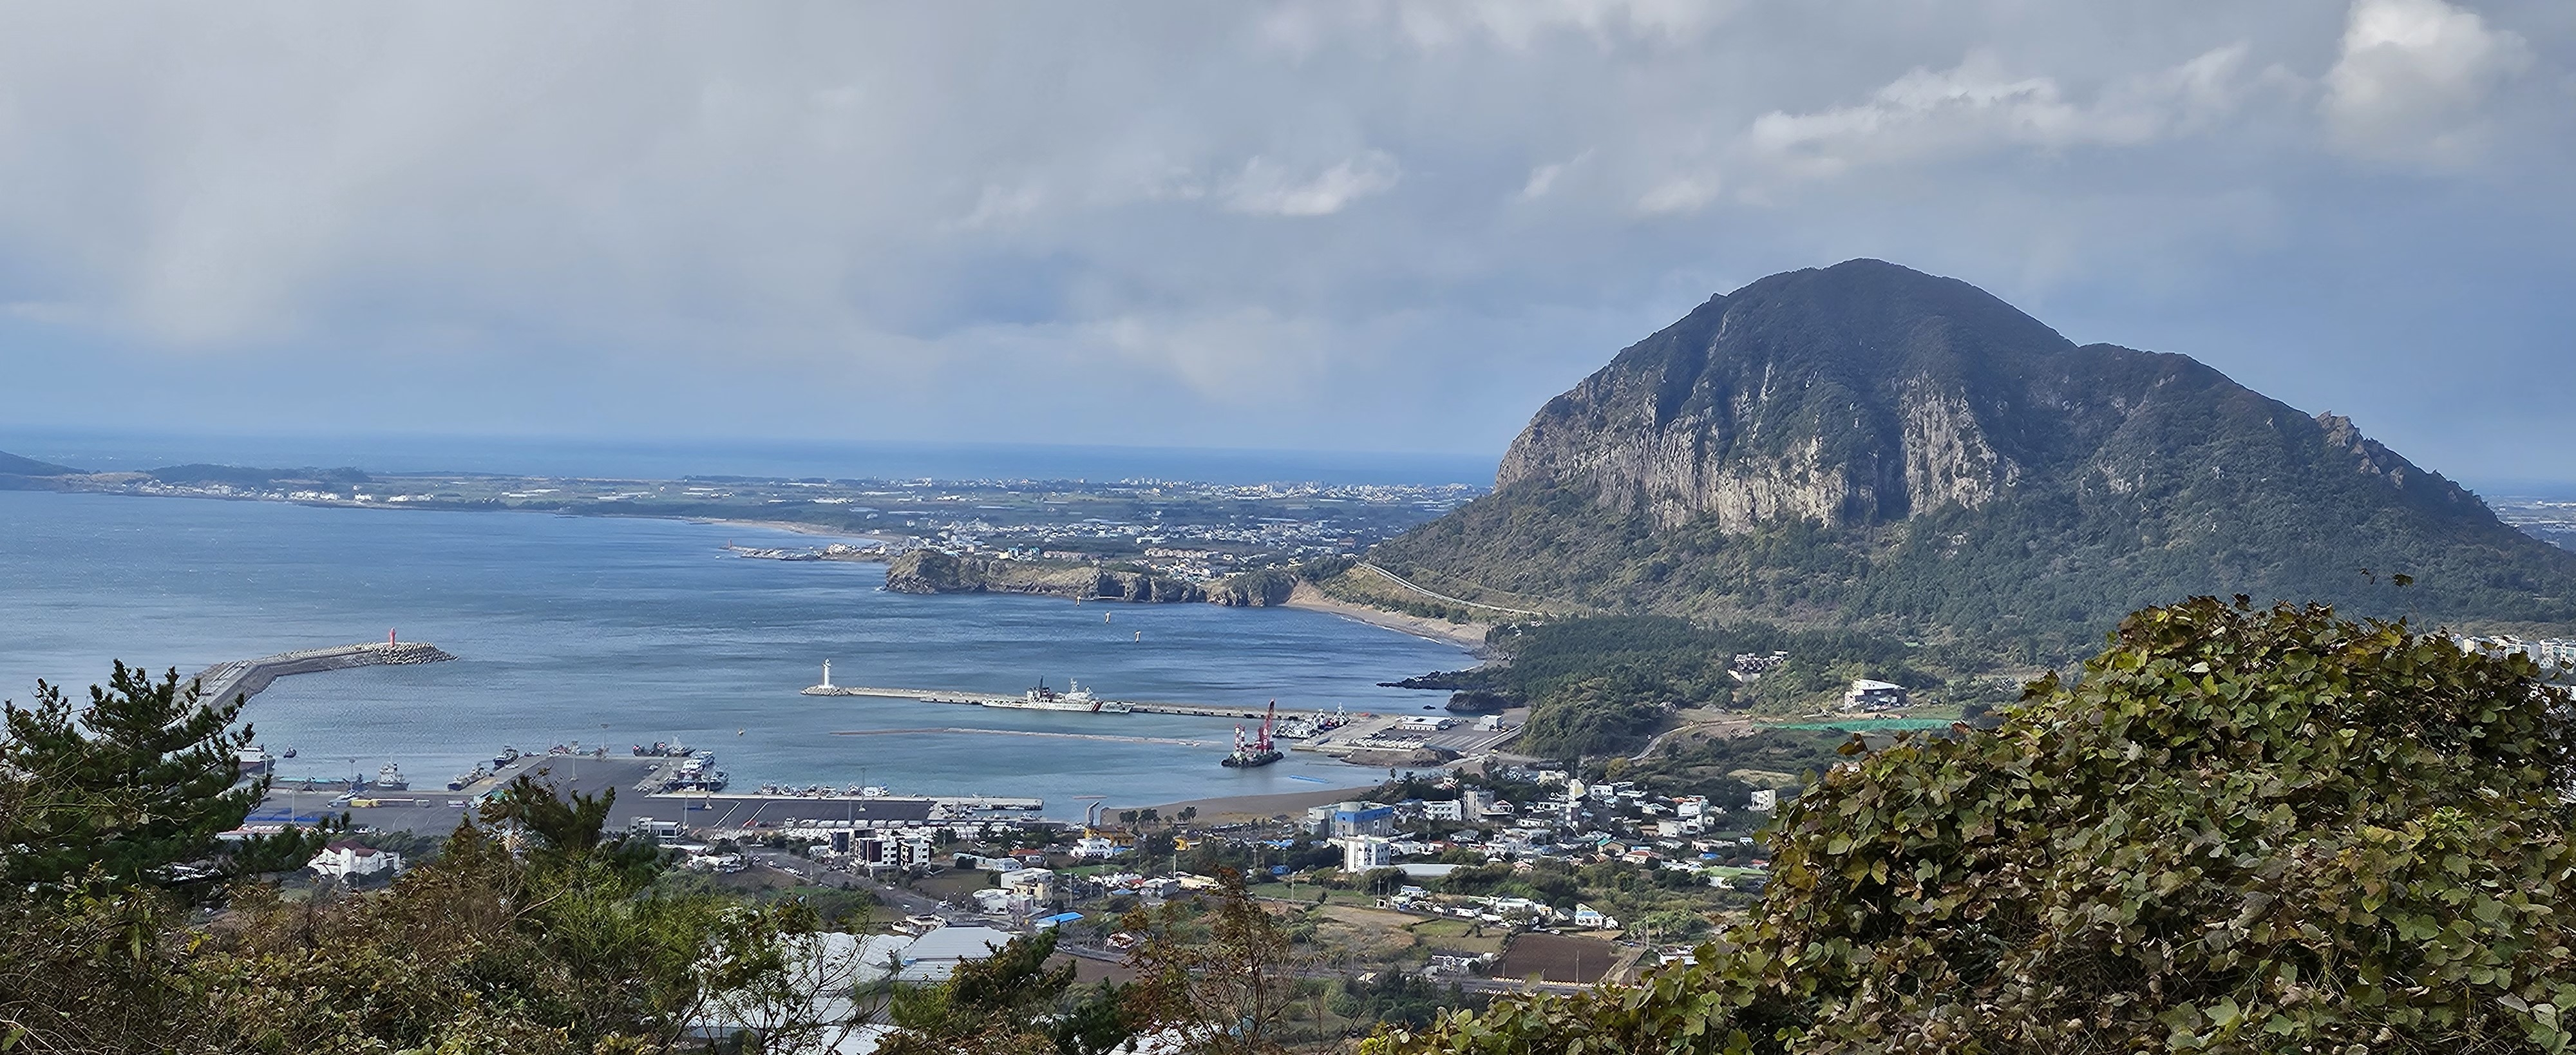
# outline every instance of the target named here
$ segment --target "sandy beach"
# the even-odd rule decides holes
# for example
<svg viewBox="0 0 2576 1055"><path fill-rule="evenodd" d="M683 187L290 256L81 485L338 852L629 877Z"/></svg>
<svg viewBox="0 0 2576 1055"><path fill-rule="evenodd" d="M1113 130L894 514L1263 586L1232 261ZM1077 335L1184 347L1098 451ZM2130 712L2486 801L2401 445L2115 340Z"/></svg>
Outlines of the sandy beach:
<svg viewBox="0 0 2576 1055"><path fill-rule="evenodd" d="M1333 598L1309 583L1299 582L1284 606L1325 612L1372 625L1458 646L1483 657L1485 653L1485 633L1491 627L1484 623L1459 624L1405 613L1388 611Z"/></svg>

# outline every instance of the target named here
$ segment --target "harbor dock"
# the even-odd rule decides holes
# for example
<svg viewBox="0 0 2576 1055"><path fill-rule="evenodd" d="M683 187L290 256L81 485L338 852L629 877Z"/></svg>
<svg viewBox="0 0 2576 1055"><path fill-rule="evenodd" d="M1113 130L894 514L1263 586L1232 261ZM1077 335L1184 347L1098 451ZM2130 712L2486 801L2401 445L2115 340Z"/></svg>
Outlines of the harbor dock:
<svg viewBox="0 0 2576 1055"><path fill-rule="evenodd" d="M308 824L346 814L360 826L438 836L452 830L488 796L527 774L565 794L617 792L609 819L610 830L621 830L638 819L672 820L690 828L786 827L806 824L860 828L892 828L968 820L996 813L1036 814L1045 804L1041 798L986 795L923 796L680 791L662 791L679 759L586 753L524 755L496 768L457 790L434 787L349 793L290 784L276 785L244 823L249 831L275 831L288 824Z"/></svg>

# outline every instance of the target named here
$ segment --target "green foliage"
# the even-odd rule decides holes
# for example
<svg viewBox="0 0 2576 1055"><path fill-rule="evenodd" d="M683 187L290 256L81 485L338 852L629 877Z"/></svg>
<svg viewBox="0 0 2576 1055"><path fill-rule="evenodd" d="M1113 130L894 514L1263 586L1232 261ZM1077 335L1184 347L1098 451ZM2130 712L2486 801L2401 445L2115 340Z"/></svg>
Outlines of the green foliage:
<svg viewBox="0 0 2576 1055"><path fill-rule="evenodd" d="M1059 935L1053 930L1014 939L986 960L961 963L950 980L936 985L895 988L888 1010L896 1030L883 1037L877 1050L890 1055L938 1055L960 1051L1100 1055L1135 1035L1122 1007L1124 992L1107 984L1090 990L1076 990L1072 963L1049 969L1047 962L1054 955Z"/></svg>
<svg viewBox="0 0 2576 1055"><path fill-rule="evenodd" d="M107 893L85 890L15 897L0 895L0 1052L46 1054L187 1050L206 1030L164 952L164 936L182 908L173 897L159 890L130 887ZM0 789L0 806L11 805Z"/></svg>
<svg viewBox="0 0 2576 1055"><path fill-rule="evenodd" d="M1297 577L1302 581L1319 583L1349 571L1357 562L1357 558L1344 555L1334 555L1313 559L1298 566L1295 570Z"/></svg>
<svg viewBox="0 0 2576 1055"><path fill-rule="evenodd" d="M2478 656L2399 624L2344 621L2322 606L2259 609L2204 599L2136 613L2075 683L2045 679L1991 731L1950 738L1912 738L1833 772L1782 816L1773 840L1775 876L1758 919L1701 948L1695 965L1657 969L1636 986L1505 1002L1483 1015L1451 1017L1425 1036L1390 1034L1372 1042L1373 1051L1550 1052L1621 1050L1732 1052L2565 1052L2573 1045L2566 1016L2576 1000L2576 853L2567 842L2576 747L2568 693L2545 686L2528 659Z"/></svg>
<svg viewBox="0 0 2576 1055"><path fill-rule="evenodd" d="M807 994L791 991L786 960L793 936L812 929L811 913L791 903L754 908L712 894L661 894L605 856L604 847L562 848L521 858L490 832L461 824L434 860L404 876L389 892L316 906L283 902L263 887L248 888L238 897L231 925L202 943L184 965L239 1051L293 1051L488 1045L508 1050L582 1051L657 1048L675 1043L703 1015L759 1024L773 1033L821 1032L827 1024L799 1021Z"/></svg>
<svg viewBox="0 0 2576 1055"><path fill-rule="evenodd" d="M613 786L594 796L573 791L568 799L524 773L484 802L478 811L484 824L524 829L540 858L594 862L622 873L626 881L639 886L658 872L663 853L652 840L623 834L610 838L603 829L617 794Z"/></svg>
<svg viewBox="0 0 2576 1055"><path fill-rule="evenodd" d="M1495 628L1487 641L1507 662L1402 681L1406 687L1449 688L1527 702L1533 708L1522 743L1531 752L1568 757L1630 749L1652 734L1673 707L1747 704L1753 697L1728 672L1735 654L1789 651L1791 666L1762 680L1808 696L1854 677L1878 677L1915 687L1939 686L1945 679L1912 666L1917 654L1892 638L1846 629L1792 631L1759 622L1732 627L1698 625L1672 616L1603 616Z"/></svg>
<svg viewBox="0 0 2576 1055"><path fill-rule="evenodd" d="M538 784L515 784L492 813L499 832L461 823L433 858L381 893L352 895L330 888L293 900L271 885L241 879L265 856L300 865L311 850L281 839L232 852L231 867L186 890L223 911L208 924L160 882L170 865L208 852L214 832L237 826L262 788L234 785L234 752L250 735L229 730L241 703L206 707L172 675L160 681L121 666L76 719L59 690L41 684L36 708L7 708L9 737L0 760L0 864L11 870L0 890L0 1052L100 1054L177 1051L632 1052L669 1049L708 1017L745 1026L780 1046L830 1044L845 1024L813 1021L813 991L788 964L814 914L796 901L754 906L702 891L656 891L657 854L597 835L610 797L562 799Z"/></svg>
<svg viewBox="0 0 2576 1055"><path fill-rule="evenodd" d="M251 741L250 729L229 730L244 700L204 702L194 681L182 685L175 670L156 682L146 671L116 663L106 687L91 686L87 705L76 710L60 687L39 681L33 708L4 705L5 736L0 736L0 780L24 783L20 806L0 815L0 883L54 889L96 880L129 886L170 882L172 865L209 858L216 852L215 835L238 827L265 792L266 780L237 785L236 752ZM239 859L242 865L298 867L313 850L310 839L290 838L251 841Z"/></svg>
<svg viewBox="0 0 2576 1055"><path fill-rule="evenodd" d="M1821 774L1841 760L1836 750L1850 739L1847 734L1826 731L1765 729L1745 736L1719 736L1663 749L1643 762L1632 764L1620 775L1648 790L1668 796L1701 795L1726 808L1738 809L1745 803L1752 785L1732 774L1741 769L1790 775Z"/></svg>
<svg viewBox="0 0 2576 1055"><path fill-rule="evenodd" d="M1347 1019L1411 1028L1426 1027L1443 1014L1454 1010L1480 1008L1488 998L1466 994L1456 983L1445 986L1403 971L1384 971L1372 980L1347 982L1332 999L1333 1013Z"/></svg>
<svg viewBox="0 0 2576 1055"><path fill-rule="evenodd" d="M1138 976L1127 997L1128 1015L1141 1031L1174 1030L1195 1040L1192 1050L1217 1055L1263 1055L1281 1050L1277 1036L1305 958L1292 948L1290 930L1249 894L1239 872L1219 871L1219 887L1204 898L1205 906L1195 909L1176 904L1129 914L1121 929L1146 936L1130 954L1129 964Z"/></svg>

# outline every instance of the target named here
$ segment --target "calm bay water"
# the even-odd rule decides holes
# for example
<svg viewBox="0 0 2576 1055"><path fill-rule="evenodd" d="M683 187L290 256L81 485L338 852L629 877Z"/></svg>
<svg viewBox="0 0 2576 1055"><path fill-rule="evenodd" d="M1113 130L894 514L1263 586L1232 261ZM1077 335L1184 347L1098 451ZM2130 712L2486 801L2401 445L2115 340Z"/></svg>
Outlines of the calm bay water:
<svg viewBox="0 0 2576 1055"><path fill-rule="evenodd" d="M1251 773L1220 768L1234 722L1174 716L1053 714L878 699L798 696L831 658L836 683L1017 692L1043 677L1059 687L1072 677L1112 698L1416 711L1444 694L1380 688L1375 683L1470 662L1463 651L1317 612L1191 605L1079 605L1055 599L971 595L920 597L881 593L882 565L753 561L724 554L724 543L781 544L785 533L724 525L534 514L346 510L244 502L0 491L0 696L27 701L38 677L79 687L104 680L111 658L189 673L221 660L379 638L390 628L462 656L458 662L290 676L253 700L244 715L271 749L299 748L285 775L334 776L398 761L415 781L438 782L507 744L526 750L577 740L613 749L673 737L714 751L738 784L879 783L899 792L1043 795L1051 816L1079 816L1086 794L1125 804L1366 784L1373 771L1301 756ZM947 727L1192 739L1205 747L920 730Z"/></svg>

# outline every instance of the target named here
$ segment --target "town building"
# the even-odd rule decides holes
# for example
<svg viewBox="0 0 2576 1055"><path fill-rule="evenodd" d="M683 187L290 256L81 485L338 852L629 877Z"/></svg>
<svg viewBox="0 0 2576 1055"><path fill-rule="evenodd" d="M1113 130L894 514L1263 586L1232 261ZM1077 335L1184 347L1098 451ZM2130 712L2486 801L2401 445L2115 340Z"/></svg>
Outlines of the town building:
<svg viewBox="0 0 2576 1055"><path fill-rule="evenodd" d="M1855 679L1844 695L1843 711L1876 711L1904 708L1908 701L1907 690L1894 683L1865 679Z"/></svg>
<svg viewBox="0 0 2576 1055"><path fill-rule="evenodd" d="M1346 801L1321 808L1323 820L1318 833L1334 838L1373 835L1387 835L1394 830L1394 806L1387 804ZM1318 811L1309 811L1310 820Z"/></svg>
<svg viewBox="0 0 2576 1055"><path fill-rule="evenodd" d="M1055 894L1055 872L1044 868L1021 868L1000 874L1000 883L1004 889L1027 897L1033 901L1043 903L1051 901Z"/></svg>
<svg viewBox="0 0 2576 1055"><path fill-rule="evenodd" d="M1338 840L1344 852L1343 872L1353 875L1389 866L1394 862L1391 841L1379 836L1356 836Z"/></svg>
<svg viewBox="0 0 2576 1055"><path fill-rule="evenodd" d="M340 879L369 876L399 874L404 865L399 854L362 845L353 841L341 840L328 843L325 849L308 862L308 867L325 878Z"/></svg>
<svg viewBox="0 0 2576 1055"><path fill-rule="evenodd" d="M902 968L894 977L899 981L919 983L946 981L961 963L987 959L1012 940L1013 934L984 926L948 926L927 932L907 944L896 957Z"/></svg>

